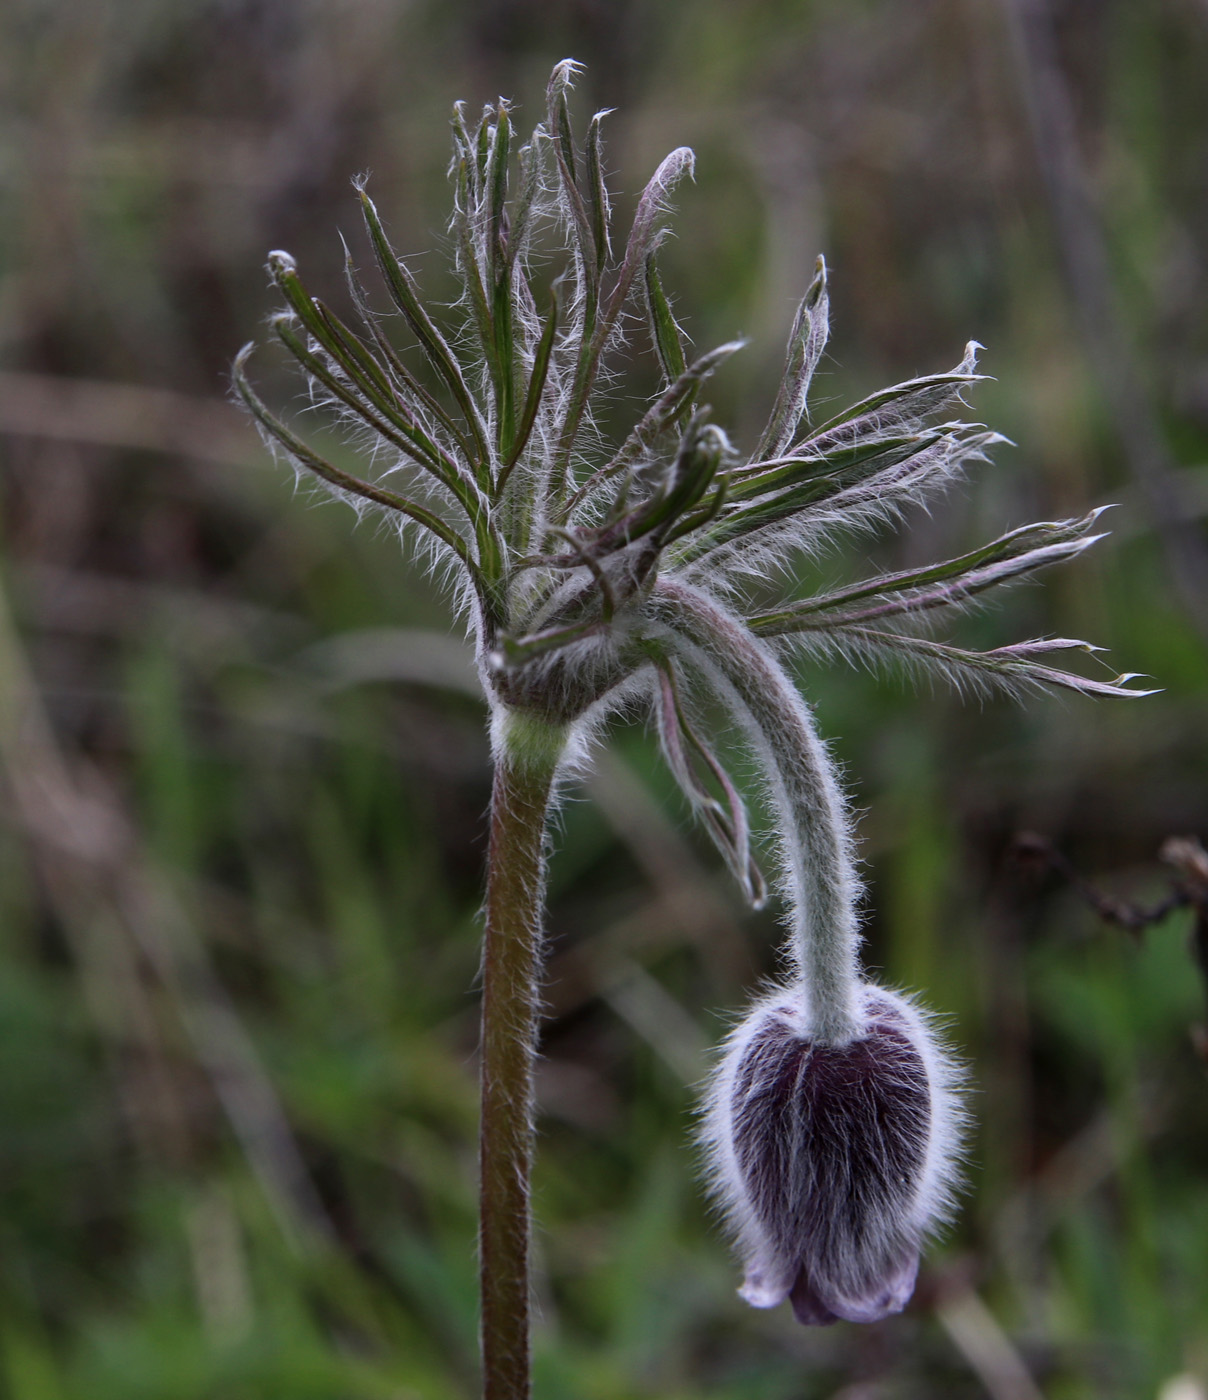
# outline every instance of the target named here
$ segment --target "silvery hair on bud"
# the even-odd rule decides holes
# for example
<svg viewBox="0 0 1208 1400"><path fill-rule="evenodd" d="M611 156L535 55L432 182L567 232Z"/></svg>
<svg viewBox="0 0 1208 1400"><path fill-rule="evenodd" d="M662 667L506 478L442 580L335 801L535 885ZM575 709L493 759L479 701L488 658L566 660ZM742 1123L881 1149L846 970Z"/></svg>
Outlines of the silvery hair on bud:
<svg viewBox="0 0 1208 1400"><path fill-rule="evenodd" d="M901 1310L912 1294L922 1241L949 1217L956 1180L963 1116L959 1093L962 1071L914 1004L900 995L863 982L858 989L862 1026L859 1036L843 1044L814 1044L809 1035L800 988L779 988L762 998L728 1038L708 1092L702 1134L711 1186L731 1228L746 1272L740 1296L755 1307L772 1307L790 1299L799 1322L874 1321Z"/></svg>

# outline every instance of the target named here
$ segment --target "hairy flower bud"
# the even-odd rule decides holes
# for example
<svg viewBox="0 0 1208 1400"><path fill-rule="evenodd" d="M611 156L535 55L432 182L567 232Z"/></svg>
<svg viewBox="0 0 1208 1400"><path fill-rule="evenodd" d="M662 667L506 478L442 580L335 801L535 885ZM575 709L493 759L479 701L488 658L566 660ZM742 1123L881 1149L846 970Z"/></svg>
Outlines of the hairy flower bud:
<svg viewBox="0 0 1208 1400"><path fill-rule="evenodd" d="M840 1045L816 1043L804 1025L801 994L783 989L764 999L731 1036L711 1089L705 1131L714 1186L730 1218L746 1268L741 1295L755 1307L772 1307L789 1298L799 1322L818 1325L844 1320L869 1323L901 1310L912 1294L922 1240L945 1215L954 1181L960 1114L955 1091L959 1073L915 1008L901 997L870 984L861 985L862 1028L856 1037Z"/></svg>

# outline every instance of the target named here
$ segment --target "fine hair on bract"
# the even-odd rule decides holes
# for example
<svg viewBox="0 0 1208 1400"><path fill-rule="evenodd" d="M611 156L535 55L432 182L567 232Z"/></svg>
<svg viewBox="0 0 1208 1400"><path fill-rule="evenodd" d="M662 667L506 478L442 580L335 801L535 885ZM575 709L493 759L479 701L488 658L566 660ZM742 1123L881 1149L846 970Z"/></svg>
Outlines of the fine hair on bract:
<svg viewBox="0 0 1208 1400"><path fill-rule="evenodd" d="M527 1394L527 1180L532 1149L531 1064L541 953L546 829L561 784L590 761L590 738L619 707L648 706L671 774L752 904L767 893L744 796L728 767L735 734L759 769L786 932L784 984L764 995L727 1041L709 1090L703 1135L713 1180L748 1271L743 1295L760 1307L790 1298L801 1321L870 1320L902 1307L911 1292L920 1244L949 1210L960 1131L959 1071L914 1001L866 982L860 966L852 831L840 784L788 662L884 661L971 689L1064 689L1085 695L1138 696L1130 675L1089 677L1061 663L1099 650L1080 640L1048 637L978 651L936 636L935 623L977 603L990 590L1076 556L1099 539L1098 514L1017 526L964 554L802 597L795 579L801 558L848 534L892 525L1006 440L958 415L981 378L972 341L953 368L898 383L814 423L809 387L829 336L829 273L822 258L793 319L781 381L765 426L751 445L733 443L702 396L741 341L698 354L681 332L657 261L677 183L693 175L694 154L681 146L661 162L639 197L629 230L614 228L599 112L577 137L569 103L578 65L566 59L552 70L543 121L520 143L508 102L454 112L450 242L460 294L452 310L430 311L361 180L355 190L390 312L377 310L345 248L351 323L308 293L289 253L270 253L269 274L286 302L272 329L303 370L313 404L328 407L363 450L359 473L322 455L261 400L246 374L250 345L237 358L233 383L272 449L339 499L393 521L440 577L472 641L491 712L496 778L486 920L483 1044L510 1087L495 1100L484 1058L482 1254L484 1367L492 1395ZM659 388L621 439L606 441L600 405L619 396L618 362L642 338L660 371ZM509 885L495 851L521 852L527 873ZM491 978L493 947L510 969L504 993ZM515 940L526 941L523 967L507 964Z"/></svg>

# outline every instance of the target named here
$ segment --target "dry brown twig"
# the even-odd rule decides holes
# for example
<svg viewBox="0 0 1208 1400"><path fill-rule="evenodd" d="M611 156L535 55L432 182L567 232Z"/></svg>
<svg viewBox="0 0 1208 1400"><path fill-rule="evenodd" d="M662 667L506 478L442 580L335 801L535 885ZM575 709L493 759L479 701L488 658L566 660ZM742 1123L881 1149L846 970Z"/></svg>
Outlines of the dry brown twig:
<svg viewBox="0 0 1208 1400"><path fill-rule="evenodd" d="M1086 880L1052 841L1033 832L1021 832L1013 840L1010 855L1021 868L1055 872L1105 922L1125 930L1136 939L1180 909L1188 908L1193 911L1191 947L1208 1002L1208 852L1196 837L1168 837L1159 850L1159 859L1174 872L1169 893L1155 904L1145 906L1108 894ZM1208 1065L1208 1027L1200 1023L1190 1029L1197 1055Z"/></svg>

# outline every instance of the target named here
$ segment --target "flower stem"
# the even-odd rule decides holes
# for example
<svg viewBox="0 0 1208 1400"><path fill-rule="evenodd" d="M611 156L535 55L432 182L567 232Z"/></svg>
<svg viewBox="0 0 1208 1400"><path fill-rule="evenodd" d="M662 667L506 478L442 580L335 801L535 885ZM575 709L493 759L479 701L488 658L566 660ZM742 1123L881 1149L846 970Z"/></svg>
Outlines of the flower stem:
<svg viewBox="0 0 1208 1400"><path fill-rule="evenodd" d="M485 944L483 972L480 1155L480 1233L481 1329L484 1400L528 1400L530 1393L529 1306L530 1175L533 1143L533 1077L542 940L545 826L556 770L567 745L565 728L512 711L499 726L491 810Z"/></svg>
<svg viewBox="0 0 1208 1400"><path fill-rule="evenodd" d="M791 907L790 959L799 975L809 1033L815 1044L841 1046L861 1035L859 936L855 905L858 890L845 805L831 759L818 736L810 712L775 656L715 599L688 584L661 577L654 594L681 647L686 642L746 732L764 772L768 795L780 814L778 837L782 860L781 885Z"/></svg>

